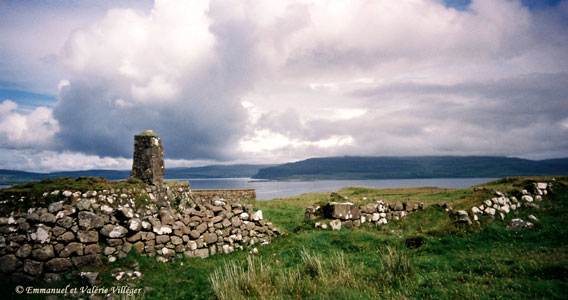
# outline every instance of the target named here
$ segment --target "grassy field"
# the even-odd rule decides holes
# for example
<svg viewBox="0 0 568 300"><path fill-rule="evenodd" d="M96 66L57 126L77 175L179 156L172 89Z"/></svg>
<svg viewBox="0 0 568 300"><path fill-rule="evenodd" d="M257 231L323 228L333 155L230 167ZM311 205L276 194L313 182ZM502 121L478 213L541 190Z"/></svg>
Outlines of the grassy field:
<svg viewBox="0 0 568 300"><path fill-rule="evenodd" d="M437 203L451 203L457 208L468 208L489 197L489 192L474 192L473 188L465 189L412 188L400 189L378 189L347 187L338 192L356 203L370 202L374 198L389 201L421 201L429 204L427 209L415 213L405 220L390 222L384 229L369 225L358 228L329 231L313 228L313 222L304 222L304 209L311 204L325 201L330 193L316 193L269 201L253 201L255 208L263 210L264 217L286 231L287 235L278 238L268 245L258 247L259 253L254 256L245 251L203 259L179 259L172 263L158 263L153 259L130 254L127 258L115 263L92 269L101 272L102 286L117 286L109 274L112 269L139 263L144 277L134 282L135 286L150 288L145 294L136 298L142 299L568 299L568 178L556 178L554 190L541 204L542 209L525 208L509 215L505 221L483 218L481 226L458 227ZM519 189L529 180L548 180L552 178L515 178L501 180L481 185L503 191ZM533 229L507 230L506 225L511 218L527 219L530 213L540 218ZM13 286L3 282L2 290L9 291L15 299L21 299L13 293ZM67 282L58 282L58 286L77 284L72 280Z"/></svg>

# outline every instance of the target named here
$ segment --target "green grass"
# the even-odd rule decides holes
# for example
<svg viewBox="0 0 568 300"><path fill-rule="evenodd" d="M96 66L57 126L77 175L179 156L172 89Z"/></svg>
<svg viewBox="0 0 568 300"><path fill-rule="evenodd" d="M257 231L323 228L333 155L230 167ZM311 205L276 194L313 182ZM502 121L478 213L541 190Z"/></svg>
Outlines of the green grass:
<svg viewBox="0 0 568 300"><path fill-rule="evenodd" d="M71 177L61 177L59 178L51 178L19 185L15 185L9 188L0 189L0 199L8 201L0 206L0 214L6 215L13 211L24 210L30 207L45 207L53 202L62 200L68 203L71 199L63 197L62 192L66 190L75 192L80 190L80 192L109 190L113 189L117 190L134 188L140 190L149 187L149 185L140 180L135 178L113 181L100 177L79 177L75 179ZM140 193L135 198L136 205L146 205L150 203L148 195L144 193ZM164 181L164 184L172 188L185 184L183 182L173 181ZM49 193L58 190L60 194L54 195ZM48 193L47 197L42 196L44 193ZM18 201L23 198L24 201Z"/></svg>
<svg viewBox="0 0 568 300"><path fill-rule="evenodd" d="M44 179L37 182L31 182L20 185L15 185L11 187L0 190L0 199L8 201L0 206L0 213L5 215L13 211L24 210L30 207L45 207L53 202L63 200L70 201L62 196L62 192L66 190L84 192L92 190L98 191L116 189L145 188L149 186L138 179L133 178L116 181L111 181L101 177L79 177L75 179L71 177L61 177L57 178ZM46 198L42 194L49 193L58 190L60 194L54 195L48 194ZM22 197L24 201L19 201Z"/></svg>
<svg viewBox="0 0 568 300"><path fill-rule="evenodd" d="M314 228L312 223L304 221L303 211L307 205L328 200L329 193L317 193L269 201L252 201L256 209L262 209L264 217L289 233L260 248L258 254L253 256L244 251L202 259L179 259L172 263L156 263L154 259L131 254L124 260L97 268L101 272L104 286L115 286L109 274L113 268L139 262L144 276L136 285L153 289L144 295L144 299L568 299L568 188L565 178L557 178L553 193L540 203L542 210L526 208L508 215L505 221L482 218L482 226L458 227L441 207L434 205L413 214L405 220L391 222L381 229L367 223L359 228L328 231ZM467 208L490 196L488 191L475 192L471 189L458 190L429 188L419 189L381 189L345 188L339 192L354 201L364 203L374 198L392 201L421 201L428 203L451 202L457 207ZM505 226L512 217L526 219L532 213L540 219L533 229L506 230ZM504 190L517 188L539 178L516 178L488 183L482 186ZM4 283L2 289L7 291L14 288Z"/></svg>

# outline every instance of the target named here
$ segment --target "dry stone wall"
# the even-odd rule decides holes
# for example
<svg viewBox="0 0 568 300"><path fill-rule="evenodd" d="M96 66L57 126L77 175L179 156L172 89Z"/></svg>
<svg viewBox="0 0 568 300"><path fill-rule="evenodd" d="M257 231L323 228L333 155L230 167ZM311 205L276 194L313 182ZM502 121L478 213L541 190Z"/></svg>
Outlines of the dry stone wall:
<svg viewBox="0 0 568 300"><path fill-rule="evenodd" d="M165 185L156 185L143 189L138 188L81 192L65 190L46 193L43 197L60 197L61 201L53 202L47 207L31 208L24 212L13 212L7 216L0 217L0 275L16 281L30 281L42 277L48 280L60 278L62 273L87 265L99 265L106 261L111 262L126 256L128 252L134 251L161 261L167 261L177 257L206 257L218 253L228 253L254 244L266 244L281 232L263 218L262 211L254 211L252 206L220 198L210 201L193 201L188 183L180 183L172 187Z"/></svg>
<svg viewBox="0 0 568 300"><path fill-rule="evenodd" d="M554 183L538 182L520 190L514 191L509 195L499 191L493 191L493 197L487 199L477 205L473 206L470 210L459 210L453 214L457 223L472 225L480 222L481 217L499 218L504 221L507 215L514 212L523 207L530 207L537 208L541 207L536 202L543 202L543 196L547 195ZM515 228L532 227L533 223L519 219L512 219L509 228ZM531 221L538 220L533 215Z"/></svg>
<svg viewBox="0 0 568 300"><path fill-rule="evenodd" d="M317 204L312 205L306 208L305 213L305 219L310 220L315 220L324 218L333 220L329 222L322 221L316 222L314 226L317 228L340 230L342 225L348 228L357 227L367 222L371 223L378 226L386 224L391 220L397 220L406 218L411 213L425 208L425 203L409 202L386 202L383 200L374 200L374 202L366 204L362 206L349 202L331 202L322 207ZM335 193L330 197L342 198Z"/></svg>
<svg viewBox="0 0 568 300"><path fill-rule="evenodd" d="M233 202L240 202L246 200L256 200L256 193L254 189L207 189L197 190L193 189L192 192L192 197L195 202L200 203L208 203L218 198L221 198Z"/></svg>

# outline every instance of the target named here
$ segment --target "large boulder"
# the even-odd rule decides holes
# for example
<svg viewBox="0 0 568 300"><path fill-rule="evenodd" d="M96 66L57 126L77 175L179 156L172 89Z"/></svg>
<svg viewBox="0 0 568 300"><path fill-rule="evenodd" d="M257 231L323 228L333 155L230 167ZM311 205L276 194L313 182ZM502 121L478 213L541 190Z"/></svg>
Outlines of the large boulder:
<svg viewBox="0 0 568 300"><path fill-rule="evenodd" d="M352 220L359 219L360 215L359 206L349 202L329 202L324 208L324 215L328 218L347 220Z"/></svg>

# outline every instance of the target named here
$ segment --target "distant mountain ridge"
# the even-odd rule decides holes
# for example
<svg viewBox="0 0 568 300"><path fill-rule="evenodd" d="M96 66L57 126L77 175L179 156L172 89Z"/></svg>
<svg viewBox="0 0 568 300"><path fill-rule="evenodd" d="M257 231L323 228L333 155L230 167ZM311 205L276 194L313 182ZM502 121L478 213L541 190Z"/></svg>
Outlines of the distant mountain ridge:
<svg viewBox="0 0 568 300"><path fill-rule="evenodd" d="M166 168L165 179L252 177L256 179L279 180L309 180L332 179L402 179L425 178L456 178L495 177L539 175L563 175L568 174L568 158L548 159L539 161L516 158L484 156L427 156L405 157L377 157L345 156L343 157L334 157L312 158L300 161L278 165L252 164L224 165L212 165L200 167L182 168ZM104 177L114 181L130 177L130 170L92 170L45 173L39 173L11 170L0 170L0 184L4 185L25 183L31 181L37 181L47 178L89 176Z"/></svg>
<svg viewBox="0 0 568 300"><path fill-rule="evenodd" d="M209 178L251 177L257 174L258 170L262 168L273 166L268 164L257 165L251 164L238 164L236 165L212 165L200 167L178 168L166 168L165 179ZM41 180L46 178L67 177L91 176L98 177L104 177L110 180L116 180L130 178L130 170L95 170L67 171L47 173L39 173L11 170L4 170L0 169L0 184L4 185L17 184Z"/></svg>
<svg viewBox="0 0 568 300"><path fill-rule="evenodd" d="M405 157L375 157L346 156L340 157L313 158L261 169L253 178L275 180L306 180L329 179L401 179L424 178L460 178L522 176L527 175L547 175L568 174L568 158L552 159L536 161L516 158L485 156L427 156Z"/></svg>

